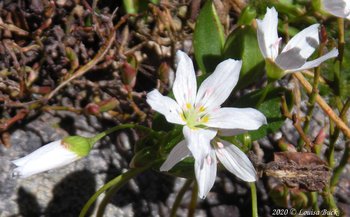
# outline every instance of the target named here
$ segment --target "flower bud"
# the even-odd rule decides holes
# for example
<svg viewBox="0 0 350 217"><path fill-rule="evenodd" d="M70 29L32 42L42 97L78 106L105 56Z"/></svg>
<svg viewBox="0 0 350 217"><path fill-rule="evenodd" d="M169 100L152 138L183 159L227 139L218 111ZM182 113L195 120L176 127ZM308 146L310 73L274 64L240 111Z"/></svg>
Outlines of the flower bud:
<svg viewBox="0 0 350 217"><path fill-rule="evenodd" d="M135 68L130 64L128 62L124 62L122 66L122 81L128 91L131 91L135 85L136 81L136 76L137 72Z"/></svg>
<svg viewBox="0 0 350 217"><path fill-rule="evenodd" d="M94 103L89 103L89 104L85 106L84 111L86 113L92 115L98 115L100 113L100 109L99 105L98 105Z"/></svg>

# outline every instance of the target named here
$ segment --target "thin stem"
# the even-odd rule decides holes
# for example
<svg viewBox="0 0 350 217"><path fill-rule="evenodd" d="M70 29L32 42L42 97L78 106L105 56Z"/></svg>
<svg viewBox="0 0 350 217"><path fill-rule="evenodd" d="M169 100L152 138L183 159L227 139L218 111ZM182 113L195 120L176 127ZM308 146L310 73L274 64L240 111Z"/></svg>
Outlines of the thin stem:
<svg viewBox="0 0 350 217"><path fill-rule="evenodd" d="M308 134L309 129L316 101L316 97L319 91L318 92L319 79L321 75L321 67L319 66L315 68L314 73L312 89L311 93L309 95L309 99L307 105L308 105L308 109L305 117L305 121L303 127L303 132L306 134ZM323 55L323 49L325 45L325 43L321 43L318 55L321 56ZM299 149L300 151L302 146L302 142L300 139L299 141Z"/></svg>
<svg viewBox="0 0 350 217"><path fill-rule="evenodd" d="M149 133L152 132L152 129L139 125L135 124L121 124L123 125L118 125L108 129L105 131L98 134L93 137L90 138L90 142L92 145L94 144L101 139L107 135L113 132L124 129L132 128L139 129L145 131Z"/></svg>
<svg viewBox="0 0 350 217"><path fill-rule="evenodd" d="M339 164L333 171L333 175L330 182L331 190L332 193L334 189L333 189L337 184L339 180L341 174L348 162L350 158L350 141L348 141L344 144L346 145L343 156L342 157Z"/></svg>
<svg viewBox="0 0 350 217"><path fill-rule="evenodd" d="M338 54L336 65L338 68L334 70L333 89L336 96L336 98L341 96L342 94L342 75L341 70L342 72L342 67L344 55L345 42L344 29L344 19L340 18L338 18L338 48L339 56Z"/></svg>
<svg viewBox="0 0 350 217"><path fill-rule="evenodd" d="M148 164L146 167L139 168L142 169L128 176L121 177L120 181L113 186L111 188L106 194L99 205L97 212L96 217L103 217L103 215L105 211L105 209L109 202L112 196L124 186L128 181L136 176L141 173L148 169L158 161ZM132 169L127 172L134 170ZM125 175L127 173L126 171Z"/></svg>
<svg viewBox="0 0 350 217"><path fill-rule="evenodd" d="M292 120L292 115L289 111L285 96L283 94L281 97L281 108L283 116L291 120Z"/></svg>
<svg viewBox="0 0 350 217"><path fill-rule="evenodd" d="M312 208L314 211L318 211L319 210L318 201L318 193L316 192L312 192L310 193L311 195Z"/></svg>
<svg viewBox="0 0 350 217"><path fill-rule="evenodd" d="M319 94L317 94L316 99L316 101L322 109L334 122L345 135L348 138L350 138L350 130L348 126L344 123L342 119L337 116L332 109ZM312 88L310 84L304 77L300 72L296 72L298 73L294 73L293 76L296 77L306 90L309 94L310 93L312 92Z"/></svg>
<svg viewBox="0 0 350 217"><path fill-rule="evenodd" d="M335 144L339 136L340 132L339 128L337 126L330 135L330 143L329 145L327 157L329 165L332 169L334 166L335 161L334 158L334 152ZM350 107L350 98L348 98L341 111L339 117L345 122L347 122L346 114Z"/></svg>
<svg viewBox="0 0 350 217"><path fill-rule="evenodd" d="M258 217L258 208L256 187L255 182L251 182L253 183L250 183L251 192L252 204L252 217Z"/></svg>
<svg viewBox="0 0 350 217"><path fill-rule="evenodd" d="M84 217L87 213L92 204L95 202L99 195L100 195L104 192L110 188L114 186L123 186L126 182L140 173L144 171L149 168L152 164L149 164L148 166L140 168L135 168L131 169L124 173L118 176L110 181L99 189L86 203L81 211L79 215L79 217Z"/></svg>
<svg viewBox="0 0 350 217"><path fill-rule="evenodd" d="M329 187L326 187L324 190L324 194L323 196L324 200L328 206L329 208L329 210L338 210L336 203L336 202L333 195L330 190Z"/></svg>
<svg viewBox="0 0 350 217"><path fill-rule="evenodd" d="M61 89L73 80L83 75L88 71L91 69L104 58L114 41L116 37L116 31L122 24L126 22L126 21L128 17L127 15L123 17L122 17L119 22L115 25L113 29L111 29L111 32L106 42L100 49L91 61L90 61L86 64L78 68L71 77L61 83L51 92L46 96L44 98L45 101L49 100Z"/></svg>
<svg viewBox="0 0 350 217"><path fill-rule="evenodd" d="M310 139L308 137L304 132L300 124L300 120L298 116L295 113L293 116L293 124L295 128L300 136L302 142L303 141L305 144L305 148L309 151L311 150L311 146L312 146ZM299 143L302 144L298 147L300 152L301 151L303 150L303 143Z"/></svg>
<svg viewBox="0 0 350 217"><path fill-rule="evenodd" d="M196 182L193 186L191 199L188 210L188 217L194 217L196 207L197 203L198 193L198 183Z"/></svg>
<svg viewBox="0 0 350 217"><path fill-rule="evenodd" d="M193 180L191 179L187 179L183 186L178 193L175 200L171 210L170 217L176 217L176 213L178 208L179 207L185 193L189 188L193 182Z"/></svg>
<svg viewBox="0 0 350 217"><path fill-rule="evenodd" d="M320 74L320 67L317 67L315 70L314 80L313 82L312 91L309 97L308 104L308 109L303 127L303 130L306 134L309 130L310 122L311 120L314 108L315 107L316 97L318 93L318 86Z"/></svg>
<svg viewBox="0 0 350 217"><path fill-rule="evenodd" d="M344 55L345 41L344 23L344 19L343 18L339 18L337 19L338 23L338 49L339 53L338 58L340 62L341 63L342 63Z"/></svg>
<svg viewBox="0 0 350 217"><path fill-rule="evenodd" d="M269 92L273 85L273 82L268 82L268 83L264 89L261 96L260 97L255 107L257 108L263 103L267 96Z"/></svg>

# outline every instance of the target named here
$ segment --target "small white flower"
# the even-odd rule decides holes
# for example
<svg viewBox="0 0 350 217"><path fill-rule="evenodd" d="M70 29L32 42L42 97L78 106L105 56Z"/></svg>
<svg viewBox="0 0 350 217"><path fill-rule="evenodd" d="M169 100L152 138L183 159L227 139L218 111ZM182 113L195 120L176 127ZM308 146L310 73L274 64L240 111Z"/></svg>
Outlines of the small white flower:
<svg viewBox="0 0 350 217"><path fill-rule="evenodd" d="M333 15L338 17L350 19L350 1L348 0L322 0L323 9L329 13Z"/></svg>
<svg viewBox="0 0 350 217"><path fill-rule="evenodd" d="M13 172L13 177L25 178L46 171L64 166L73 162L87 155L92 147L89 139L84 137L76 136L69 136L61 140L55 141L43 146L26 156L11 162L17 166Z"/></svg>
<svg viewBox="0 0 350 217"><path fill-rule="evenodd" d="M166 96L161 95L158 90L154 90L147 94L147 101L154 110L164 115L168 122L184 125L183 132L185 139L176 145L170 153L167 159L160 168L161 171L167 171L184 158L191 155L195 158L195 173L199 188L199 197L204 198L210 190L215 181L217 166L217 158L228 170L236 175L244 181L252 182L256 180L256 173L253 166L245 154L237 147L225 141L215 138L218 132L227 135L232 135L243 132L247 130L257 130L261 125L266 124L266 119L264 115L257 110L250 108L220 108L221 104L227 99L238 81L242 62L231 59L226 60L220 63L212 74L202 83L197 92L197 86L195 73L191 59L183 51L177 51L178 64L175 79L173 87L173 91L176 101Z"/></svg>
<svg viewBox="0 0 350 217"><path fill-rule="evenodd" d="M337 56L339 51L335 48L328 53L312 61L306 61L312 54L319 45L319 32L318 30L319 24L312 25L295 35L287 44L281 52L279 52L279 47L281 40L278 36L277 26L278 28L278 14L275 8L267 8L267 11L263 20L256 19L258 27L257 31L258 43L261 51L265 59L277 65L282 71L282 76L276 76L276 78L282 77L284 74L294 72L300 71L316 67L326 60Z"/></svg>

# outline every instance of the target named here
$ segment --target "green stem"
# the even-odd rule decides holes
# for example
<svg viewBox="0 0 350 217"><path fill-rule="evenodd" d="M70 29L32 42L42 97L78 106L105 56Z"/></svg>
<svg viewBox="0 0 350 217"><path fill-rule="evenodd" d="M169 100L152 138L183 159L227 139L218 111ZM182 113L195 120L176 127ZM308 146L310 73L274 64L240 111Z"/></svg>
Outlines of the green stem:
<svg viewBox="0 0 350 217"><path fill-rule="evenodd" d="M255 107L257 108L263 103L267 96L270 90L273 86L273 82L268 82L268 83L264 89L264 92L263 90L262 94L259 99L258 102L257 102Z"/></svg>
<svg viewBox="0 0 350 217"><path fill-rule="evenodd" d="M178 208L179 207L183 197L185 193L193 182L193 180L191 179L187 179L183 186L178 193L175 200L173 205L171 211L170 217L176 217L176 213Z"/></svg>
<svg viewBox="0 0 350 217"><path fill-rule="evenodd" d="M303 127L303 132L307 135L309 130L310 124L316 101L316 98L318 94L318 87L321 73L321 69L319 65L319 67L316 67L314 71L314 78L312 88L311 94L310 92L308 103L307 102L308 108L307 113L305 117L305 121ZM319 56L322 56L323 52L322 52L325 45L324 43L321 43L319 50ZM298 142L298 150L301 151L303 147L303 141L300 139Z"/></svg>
<svg viewBox="0 0 350 217"><path fill-rule="evenodd" d="M333 132L330 133L330 142L327 156L328 162L330 167L333 168L335 163L334 156L334 152L335 144L338 138L340 133L340 129L337 127L336 127ZM347 122L346 114L350 107L350 98L348 98L341 111L339 116L346 124Z"/></svg>
<svg viewBox="0 0 350 217"><path fill-rule="evenodd" d="M133 14L137 13L137 2L134 0L123 0L123 4L128 14Z"/></svg>
<svg viewBox="0 0 350 217"><path fill-rule="evenodd" d="M257 198L256 186L254 182L250 183L251 192L252 202L252 217L258 217L258 213Z"/></svg>
<svg viewBox="0 0 350 217"><path fill-rule="evenodd" d="M310 123L315 105L316 101L316 97L318 93L318 86L320 74L320 67L317 67L315 70L314 75L314 79L312 88L312 92L309 97L308 104L308 109L303 127L303 131L307 134L307 133L309 129Z"/></svg>
<svg viewBox="0 0 350 217"><path fill-rule="evenodd" d="M338 210L336 203L336 202L333 195L330 190L329 187L326 187L324 191L324 193L325 193L323 197L324 197L324 200L328 206L329 210Z"/></svg>
<svg viewBox="0 0 350 217"><path fill-rule="evenodd" d="M319 210L318 201L318 193L316 192L312 192L310 193L311 195L312 208L314 211L318 211Z"/></svg>
<svg viewBox="0 0 350 217"><path fill-rule="evenodd" d="M110 181L99 189L86 203L81 211L79 215L79 217L84 217L87 213L89 209L91 206L101 194L110 188L116 186L121 187L128 181L135 176L149 168L149 167L154 164L149 164L148 166L140 168L135 168L131 169L124 173L118 176Z"/></svg>
<svg viewBox="0 0 350 217"><path fill-rule="evenodd" d="M108 129L105 131L98 134L93 137L89 138L90 141L89 141L91 145L95 144L98 141L107 135L113 132L124 129L132 128L139 129L145 131L149 133L152 132L152 129L140 125L132 124L121 124L123 125L118 125Z"/></svg>
<svg viewBox="0 0 350 217"><path fill-rule="evenodd" d="M188 210L189 210L188 213L188 217L194 217L196 207L197 203L198 193L198 184L196 181L195 184L193 186L191 199Z"/></svg>
<svg viewBox="0 0 350 217"><path fill-rule="evenodd" d="M334 91L336 96L341 96L342 94L342 87L341 89L342 83L342 75L341 71L343 62L344 55L345 41L344 22L344 19L342 18L338 18L338 51L339 53L336 64L337 68L334 71L334 79L333 83Z"/></svg>
<svg viewBox="0 0 350 217"><path fill-rule="evenodd" d="M338 18L338 49L339 53L338 58L341 64L340 65L341 67L343 59L344 55L345 41L344 23L344 19L342 18Z"/></svg>
<svg viewBox="0 0 350 217"><path fill-rule="evenodd" d="M97 217L103 217L103 215L105 211L105 209L109 202L112 196L130 180L142 172L148 169L158 161L154 161L156 162L151 163L145 167L139 168L142 169L138 171L138 172L128 176L125 176L125 178L121 177L120 181L113 186L111 188L106 194L102 200L98 208L98 210L96 216Z"/></svg>
<svg viewBox="0 0 350 217"><path fill-rule="evenodd" d="M333 193L333 189L337 184L339 180L341 174L344 169L350 158L350 141L348 141L344 144L346 145L343 156L342 157L339 164L333 171L333 175L330 182L331 190Z"/></svg>

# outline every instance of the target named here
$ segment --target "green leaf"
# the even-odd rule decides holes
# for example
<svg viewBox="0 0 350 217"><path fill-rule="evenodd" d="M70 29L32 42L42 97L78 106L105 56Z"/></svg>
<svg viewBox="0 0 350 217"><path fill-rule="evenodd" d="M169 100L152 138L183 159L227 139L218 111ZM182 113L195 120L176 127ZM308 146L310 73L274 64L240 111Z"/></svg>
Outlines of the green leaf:
<svg viewBox="0 0 350 217"><path fill-rule="evenodd" d="M248 6L244 8L241 14L237 23L239 25L251 25L251 24L256 17L257 16L256 9L253 7L248 5Z"/></svg>
<svg viewBox="0 0 350 217"><path fill-rule="evenodd" d="M281 114L281 96L284 95L287 103L288 109L292 109L292 95L291 91L281 87L276 88L270 88L267 93L265 98L258 108L259 112L260 111L266 116L268 124L261 127L257 130L253 131L248 131L251 137L252 141L265 137L267 134L276 132L281 128L286 118ZM252 92L242 97L231 106L236 107L243 108L250 107L255 107L260 98L264 94L265 88L257 91ZM242 135L239 136L242 137Z"/></svg>
<svg viewBox="0 0 350 217"><path fill-rule="evenodd" d="M261 79L264 73L264 59L261 53L257 40L256 32L253 28L248 26L238 28L229 35L225 44L224 51L224 58L242 59L242 67L239 81L235 89L238 90L243 88L251 84L257 80Z"/></svg>
<svg viewBox="0 0 350 217"><path fill-rule="evenodd" d="M177 164L169 171L167 173L174 176L179 177L190 179L194 179L195 178L194 171L194 159L193 157L189 157L184 159Z"/></svg>
<svg viewBox="0 0 350 217"><path fill-rule="evenodd" d="M222 50L225 40L224 32L223 27L220 21L214 6L211 0L207 0L207 1L201 10L196 23L194 34L193 43L195 54L195 58L199 67L203 74L213 72L218 63L222 60Z"/></svg>

